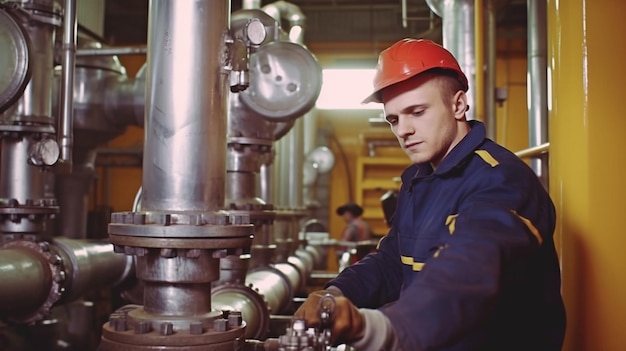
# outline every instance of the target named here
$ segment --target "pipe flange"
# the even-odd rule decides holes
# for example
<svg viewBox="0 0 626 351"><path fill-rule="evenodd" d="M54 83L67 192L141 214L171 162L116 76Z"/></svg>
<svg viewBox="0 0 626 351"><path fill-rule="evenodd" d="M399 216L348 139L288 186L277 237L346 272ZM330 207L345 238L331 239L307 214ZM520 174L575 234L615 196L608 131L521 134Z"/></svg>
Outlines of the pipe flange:
<svg viewBox="0 0 626 351"><path fill-rule="evenodd" d="M153 350L157 347L164 347L169 350L179 349L184 350L222 350L233 349L233 342L244 340L245 324L240 313L227 311L216 312L209 318L200 319L196 316L188 316L172 317L168 320L160 318L154 319L144 312L142 306L136 305L129 305L119 309L110 315L108 322L104 324L102 331L102 342L99 349L106 350L119 350L120 344L131 345L133 350Z"/></svg>
<svg viewBox="0 0 626 351"><path fill-rule="evenodd" d="M39 222L43 217L51 218L59 212L59 207L58 207L55 199L49 198L51 199L26 200L26 204L20 204L17 199L8 199L4 198L0 200L0 223L3 223L3 221L8 220L14 223L20 223L24 218L34 222Z"/></svg>
<svg viewBox="0 0 626 351"><path fill-rule="evenodd" d="M111 222L108 227L111 242L117 245L153 248L179 248L216 249L249 247L254 233L254 228L247 213L207 212L146 212L121 212L113 213Z"/></svg>
<svg viewBox="0 0 626 351"><path fill-rule="evenodd" d="M65 281L67 274L64 268L62 257L56 253L50 250L50 243L43 241L39 242L24 240L14 240L5 242L0 244L0 249L17 248L23 248L34 251L41 256L41 261L47 263L50 271L51 278L50 290L47 298L42 304L37 311L13 321L26 324L32 324L45 318L50 315L50 311L54 304L61 299L65 289L60 286Z"/></svg>
<svg viewBox="0 0 626 351"><path fill-rule="evenodd" d="M0 137L7 138L21 138L21 134L45 134L53 136L56 134L53 126L49 124L51 117L47 116L20 116L19 120L3 121L0 124Z"/></svg>

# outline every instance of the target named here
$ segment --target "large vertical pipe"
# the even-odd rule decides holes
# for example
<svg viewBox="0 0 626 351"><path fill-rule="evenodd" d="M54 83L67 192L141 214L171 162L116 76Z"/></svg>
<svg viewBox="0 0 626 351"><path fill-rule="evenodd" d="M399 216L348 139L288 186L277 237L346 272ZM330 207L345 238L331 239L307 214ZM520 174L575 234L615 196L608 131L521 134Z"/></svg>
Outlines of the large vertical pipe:
<svg viewBox="0 0 626 351"><path fill-rule="evenodd" d="M30 59L32 70L32 75L21 98L1 115L3 124L12 125L52 125L52 91L53 73L54 33L56 17L50 17L47 23L35 21L24 25L31 43ZM32 139L21 135L17 138L9 137L2 138L2 144L0 162L0 198L9 199L15 199L21 204L34 201L36 205L43 205L36 202L44 199L44 174L40 168L29 163L31 146L36 142ZM46 4L40 3L41 9L45 8ZM25 130L25 135L30 134Z"/></svg>
<svg viewBox="0 0 626 351"><path fill-rule="evenodd" d="M150 8L150 14L147 61L145 142L143 168L142 210L176 210L180 211L215 210L223 207L225 190L226 125L228 94L226 75L221 74L225 29L229 26L228 20L230 9L229 1L176 1L152 1Z"/></svg>
<svg viewBox="0 0 626 351"><path fill-rule="evenodd" d="M276 184L275 189L276 198L278 207L297 208L303 208L303 193L302 174L304 151L303 139L304 133L304 124L301 117L295 121L293 128L282 139L277 142L278 158L278 176L274 180L280 182L280 185ZM290 24L289 33L289 37L290 41L301 44L303 43L304 33L303 29L305 22L305 17L298 6L288 2L279 0L262 7L262 10L266 12L280 23L281 19L287 20Z"/></svg>
<svg viewBox="0 0 626 351"><path fill-rule="evenodd" d="M476 75L474 33L474 0L425 0L432 11L442 18L442 26L443 46L447 48L457 59L461 68L467 77L469 86L468 97L468 101L470 108L467 112L467 119L475 119L476 93L475 79Z"/></svg>
<svg viewBox="0 0 626 351"><path fill-rule="evenodd" d="M303 123L301 118L295 121L294 126L285 137L278 141L278 166L279 170L276 181L280 183L275 186L275 191L277 192L276 203L278 207L291 208L293 209L302 207L303 202L302 181L303 142Z"/></svg>
<svg viewBox="0 0 626 351"><path fill-rule="evenodd" d="M547 7L546 1L534 0L527 0L528 26L528 36L527 47L528 63L527 86L529 137L529 147L534 147L548 142L548 119L547 96ZM539 158L533 158L530 165L546 187L548 183L548 175L546 171L547 159L547 154Z"/></svg>
<svg viewBox="0 0 626 351"><path fill-rule="evenodd" d="M623 61L626 54L626 42L618 34L626 32L626 2L610 0L548 0L548 90L550 159L549 166L549 189L556 206L558 218L555 240L559 249L562 267L563 295L567 311L567 333L563 350L572 351L597 350L620 350L624 348L623 318L626 314L626 280L622 271L626 241L623 222L626 189L622 167L622 152L626 147L626 123L620 107L624 98L623 79L626 75L626 66Z"/></svg>

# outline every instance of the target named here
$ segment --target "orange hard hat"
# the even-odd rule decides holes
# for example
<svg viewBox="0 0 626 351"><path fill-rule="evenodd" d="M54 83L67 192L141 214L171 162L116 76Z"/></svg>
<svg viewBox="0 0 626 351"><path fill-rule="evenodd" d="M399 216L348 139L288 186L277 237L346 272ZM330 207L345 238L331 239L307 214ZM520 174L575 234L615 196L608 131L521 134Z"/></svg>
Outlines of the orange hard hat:
<svg viewBox="0 0 626 351"><path fill-rule="evenodd" d="M374 92L367 97L362 103L377 102L381 103L381 91L385 88L408 79L425 71L436 68L446 69L455 72L463 86L464 91L468 91L468 81L455 58L450 52L440 45L432 41L424 39L408 39L402 39L380 53L373 83L374 87Z"/></svg>

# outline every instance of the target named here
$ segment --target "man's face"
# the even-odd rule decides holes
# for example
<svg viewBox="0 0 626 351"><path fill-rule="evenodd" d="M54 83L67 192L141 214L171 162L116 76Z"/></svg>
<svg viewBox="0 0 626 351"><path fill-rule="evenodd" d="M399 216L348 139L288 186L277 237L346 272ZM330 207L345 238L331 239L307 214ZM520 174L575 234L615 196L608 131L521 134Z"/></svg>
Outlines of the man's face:
<svg viewBox="0 0 626 351"><path fill-rule="evenodd" d="M384 104L385 116L400 144L413 163L430 163L436 168L441 161L458 142L464 137L467 132L464 114L467 106L465 94L461 91L452 96L444 97L441 91L441 83L429 75L416 77L389 87L382 91L382 99Z"/></svg>
<svg viewBox="0 0 626 351"><path fill-rule="evenodd" d="M343 220L347 223L351 222L354 218L355 217L351 212L347 211L345 211L342 215Z"/></svg>

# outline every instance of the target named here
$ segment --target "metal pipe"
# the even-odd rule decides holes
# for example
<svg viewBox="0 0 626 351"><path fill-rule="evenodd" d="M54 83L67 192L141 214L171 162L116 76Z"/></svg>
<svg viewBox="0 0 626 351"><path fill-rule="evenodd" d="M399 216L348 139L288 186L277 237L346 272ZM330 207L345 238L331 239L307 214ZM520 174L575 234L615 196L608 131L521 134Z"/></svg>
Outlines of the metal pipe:
<svg viewBox="0 0 626 351"><path fill-rule="evenodd" d="M146 92L146 125L143 170L142 210L169 210L188 211L221 209L224 205L224 189L226 169L226 125L228 94L226 75L217 73L223 71L222 54L225 45L224 28L228 28L229 2L156 1L150 5L150 17L157 20L149 22ZM221 13L207 21L207 13Z"/></svg>
<svg viewBox="0 0 626 351"><path fill-rule="evenodd" d="M447 48L456 58L462 70L467 77L469 89L467 94L470 107L466 114L468 119L472 120L476 118L475 111L477 90L475 85L476 69L475 61L474 8L474 0L426 0L426 2L433 12L434 12L442 18L442 24L443 46Z"/></svg>
<svg viewBox="0 0 626 351"><path fill-rule="evenodd" d="M280 176L274 180L287 183L282 186L275 186L274 191L276 194L277 205L290 208L301 208L303 205L303 193L302 174L304 151L304 147L302 142L304 133L303 129L304 125L301 119L296 120L292 129L281 139L277 142L278 146L277 149L279 153L278 159L279 163L275 166L279 169ZM304 29L306 19L299 7L285 1L276 1L261 8L266 12L280 23L282 18L286 19L290 24L289 35L290 41L301 44L303 43L304 33Z"/></svg>
<svg viewBox="0 0 626 351"><path fill-rule="evenodd" d="M485 0L487 4L485 14L485 40L484 44L485 56L485 74L484 87L485 97L484 101L485 121L487 132L487 137L493 140L497 139L497 126L496 103L495 93L496 89L495 85L496 65L496 21L495 17L496 11L494 4L494 0Z"/></svg>
<svg viewBox="0 0 626 351"><path fill-rule="evenodd" d="M75 52L77 57L90 56L108 56L131 55L141 55L147 53L147 46L129 46L127 47L113 47L109 48L87 49L79 49Z"/></svg>
<svg viewBox="0 0 626 351"><path fill-rule="evenodd" d="M474 93L475 101L474 112L475 118L481 121L485 122L485 115L484 106L485 96L484 83L485 79L484 60L484 4L483 0L474 0L474 42L475 78L475 88Z"/></svg>
<svg viewBox="0 0 626 351"><path fill-rule="evenodd" d="M51 243L43 241L39 242L18 239L6 242L0 247L0 300L0 319L7 319L25 323L38 321L48 314L53 305L74 300L82 296L88 291L117 285L133 274L133 258L115 254L111 244L104 241L84 241L58 237Z"/></svg>
<svg viewBox="0 0 626 351"><path fill-rule="evenodd" d="M521 158L534 158L539 157L547 153L549 150L550 143L545 143L540 145L539 145L525 149L515 152L516 155Z"/></svg>
<svg viewBox="0 0 626 351"><path fill-rule="evenodd" d="M259 9L261 6L261 1L259 0L243 0L242 3L242 9Z"/></svg>
<svg viewBox="0 0 626 351"><path fill-rule="evenodd" d="M29 62L32 74L20 98L0 115L3 134L0 161L0 196L1 200L0 209L11 208L9 212L17 210L18 214L13 214L14 220L5 220L0 226L3 232L24 232L38 234L45 231L47 217L38 215L44 213L55 213L58 209L53 207L55 200L47 197L45 190L45 173L39 165L49 166L56 162L58 155L52 151L58 151L56 143L49 138L54 132L52 111L52 86L54 42L55 27L61 24L51 2L36 5L40 15L32 15L32 8L22 8L17 2L14 9L16 14L15 18L20 20L28 36L30 48ZM28 219L32 214L36 220ZM45 138L38 142L39 137Z"/></svg>
<svg viewBox="0 0 626 351"><path fill-rule="evenodd" d="M0 317L5 318L10 315L14 319L18 319L22 317L36 312L39 308L47 299L53 283L53 278L48 263L43 256L36 251L25 247L14 247L0 250L0 278L3 282L0 285Z"/></svg>
<svg viewBox="0 0 626 351"><path fill-rule="evenodd" d="M406 0L401 0L401 5L402 23L402 27L406 29L408 25L407 16L407 4Z"/></svg>
<svg viewBox="0 0 626 351"><path fill-rule="evenodd" d="M263 296L268 306L270 313L280 313L286 307L289 302L289 300L293 295L293 291L290 279L280 270L271 266L267 266L248 273L246 277L245 284L249 286L253 286L258 293ZM290 268L284 264L280 267L284 269ZM294 267L290 273L295 271Z"/></svg>
<svg viewBox="0 0 626 351"><path fill-rule="evenodd" d="M528 64L527 93L529 116L529 146L532 147L548 142L548 119L547 96L547 7L546 1L531 0L527 0L528 26ZM544 185L548 185L547 172L547 159L543 158L536 158L531 161L531 166Z"/></svg>
<svg viewBox="0 0 626 351"><path fill-rule="evenodd" d="M76 39L76 0L66 0L63 29L62 79L60 111L59 110L60 122L60 134L59 138L60 154L60 162L69 171L71 171L72 165L73 131L73 95L74 81L75 61Z"/></svg>
<svg viewBox="0 0 626 351"><path fill-rule="evenodd" d="M261 7L262 10L271 16L279 23L284 19L288 21L290 25L288 36L291 42L303 43L304 33L303 27L305 26L306 18L298 6L285 1L280 0Z"/></svg>
<svg viewBox="0 0 626 351"><path fill-rule="evenodd" d="M58 237L52 241L52 247L62 256L67 275L64 283L65 293L62 298L63 302L71 301L83 296L85 292L111 286L115 286L129 278L134 273L132 256L120 255L114 252L114 246L107 241L97 241L73 240L68 238Z"/></svg>
<svg viewBox="0 0 626 351"><path fill-rule="evenodd" d="M276 203L279 207L294 208L298 208L302 207L303 201L302 185L303 139L303 123L301 119L297 119L293 127L287 134L287 135L277 142L279 155L278 159L279 175L277 179L282 185L274 187L277 192Z"/></svg>

